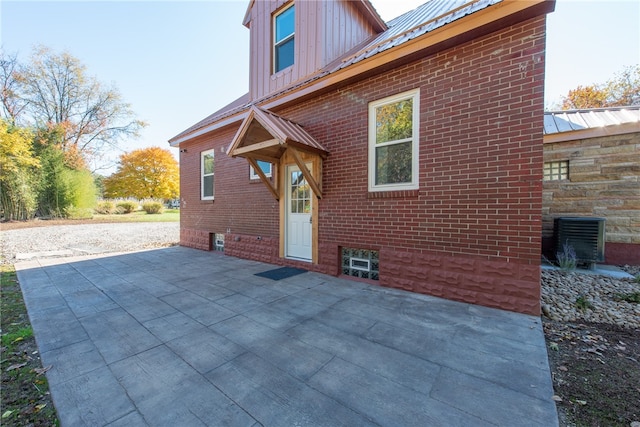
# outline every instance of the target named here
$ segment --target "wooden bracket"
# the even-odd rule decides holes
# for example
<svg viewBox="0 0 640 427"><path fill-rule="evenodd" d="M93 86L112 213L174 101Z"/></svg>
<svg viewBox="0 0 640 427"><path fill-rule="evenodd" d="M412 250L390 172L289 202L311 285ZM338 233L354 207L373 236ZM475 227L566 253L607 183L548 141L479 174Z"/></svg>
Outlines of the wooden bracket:
<svg viewBox="0 0 640 427"><path fill-rule="evenodd" d="M300 170L316 196L318 199L322 199L322 191L320 187L307 167L305 163L300 156L298 152L295 148L289 147L289 151L291 154L296 164Z"/></svg>
<svg viewBox="0 0 640 427"><path fill-rule="evenodd" d="M265 184L276 200L280 200L279 194L277 188L275 188L273 184L269 179L264 173L258 164L254 159L250 157L246 157L246 158L253 168L256 173L264 184Z"/></svg>

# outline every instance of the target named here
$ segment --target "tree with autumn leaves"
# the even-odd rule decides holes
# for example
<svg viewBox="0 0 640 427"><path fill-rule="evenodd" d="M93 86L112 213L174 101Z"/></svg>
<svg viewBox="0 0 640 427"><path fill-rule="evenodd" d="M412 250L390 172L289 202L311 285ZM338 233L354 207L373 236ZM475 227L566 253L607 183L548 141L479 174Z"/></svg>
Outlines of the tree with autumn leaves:
<svg viewBox="0 0 640 427"><path fill-rule="evenodd" d="M109 198L123 198L132 197L138 199L174 199L179 197L179 167L177 161L168 149L163 149L159 147L142 148L121 155L119 164L116 172L104 180L104 195Z"/></svg>
<svg viewBox="0 0 640 427"><path fill-rule="evenodd" d="M136 119L129 105L124 103L118 91L112 87L106 87L87 73L85 66L68 52L56 53L47 47L35 47L27 63L19 62L17 56L0 51L0 156L2 171L0 175L0 216L5 219L29 219L36 215L41 216L83 217L90 216L97 197L96 177L88 166L124 138L136 136L145 124Z"/></svg>
<svg viewBox="0 0 640 427"><path fill-rule="evenodd" d="M586 86L579 86L575 89L569 91L567 95L563 97L562 110L576 109L603 108L622 106L629 106L640 105L640 65L636 65L627 67L603 84L594 84Z"/></svg>

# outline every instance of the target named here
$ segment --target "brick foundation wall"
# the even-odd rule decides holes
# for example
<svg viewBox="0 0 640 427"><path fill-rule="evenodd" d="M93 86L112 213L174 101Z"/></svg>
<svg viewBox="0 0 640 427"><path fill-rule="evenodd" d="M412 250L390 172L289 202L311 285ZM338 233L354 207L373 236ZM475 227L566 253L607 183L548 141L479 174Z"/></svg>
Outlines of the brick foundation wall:
<svg viewBox="0 0 640 427"><path fill-rule="evenodd" d="M437 253L405 252L390 251L383 249L380 254L381 260L380 282L386 286L492 307L535 314L539 314L539 305L540 293L539 286L532 286L533 283L539 282L541 268L537 265L525 264L513 262L491 261L460 256L443 256Z"/></svg>
<svg viewBox="0 0 640 427"><path fill-rule="evenodd" d="M539 314L539 268L541 239L542 143L545 18L536 18L287 108L273 112L297 122L330 151L323 170L323 197L319 202L319 263L311 269L331 274L340 274L339 247L348 247L380 250L380 284L531 314ZM278 206L264 185L249 183L248 163L242 159L231 159L222 153L237 130L237 126L180 145L189 151L181 157L181 184L183 204L182 227L243 236L238 243L225 240L225 254L283 264L290 262L278 258ZM367 103L416 88L420 88L420 190L369 194L367 185ZM216 146L216 201L199 202L199 151ZM438 267L431 265L432 259L439 259Z"/></svg>
<svg viewBox="0 0 640 427"><path fill-rule="evenodd" d="M553 232L553 222L556 217L586 216L605 218L605 261L610 264L640 264L640 132L615 135L544 144L544 161L569 161L569 179L561 181L547 181L543 183L543 233L546 243L547 254L552 256L554 251Z"/></svg>
<svg viewBox="0 0 640 427"><path fill-rule="evenodd" d="M269 263L279 263L274 261L278 260L278 238L259 238L253 235L231 234L225 236L225 254L228 255Z"/></svg>
<svg viewBox="0 0 640 427"><path fill-rule="evenodd" d="M212 249L212 240L211 233L205 230L191 229L186 228L181 225L180 234L180 245L202 250L208 250Z"/></svg>

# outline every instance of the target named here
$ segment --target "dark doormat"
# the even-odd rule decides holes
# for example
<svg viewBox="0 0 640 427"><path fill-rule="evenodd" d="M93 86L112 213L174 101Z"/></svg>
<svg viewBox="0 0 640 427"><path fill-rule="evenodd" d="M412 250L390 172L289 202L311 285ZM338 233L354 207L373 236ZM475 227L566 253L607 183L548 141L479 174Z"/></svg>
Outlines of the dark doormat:
<svg viewBox="0 0 640 427"><path fill-rule="evenodd" d="M298 275L308 271L303 269L298 268L288 267L281 267L283 268L278 268L255 274L257 276L268 278L274 280L279 280L284 279Z"/></svg>

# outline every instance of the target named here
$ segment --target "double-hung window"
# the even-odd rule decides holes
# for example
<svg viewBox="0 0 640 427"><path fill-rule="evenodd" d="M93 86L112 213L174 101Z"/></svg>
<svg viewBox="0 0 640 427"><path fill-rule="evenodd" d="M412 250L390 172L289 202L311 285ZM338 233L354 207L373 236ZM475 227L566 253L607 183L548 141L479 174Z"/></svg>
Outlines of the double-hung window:
<svg viewBox="0 0 640 427"><path fill-rule="evenodd" d="M293 4L274 16L274 73L282 70L294 64L294 56L295 10L295 6Z"/></svg>
<svg viewBox="0 0 640 427"><path fill-rule="evenodd" d="M414 90L369 103L369 191L413 190L418 188L419 134L419 90Z"/></svg>
<svg viewBox="0 0 640 427"><path fill-rule="evenodd" d="M256 162L266 177L271 177L272 175L272 164L268 162L260 160L257 160ZM251 165L250 167L250 179L254 180L255 179L259 179L259 177L257 173Z"/></svg>
<svg viewBox="0 0 640 427"><path fill-rule="evenodd" d="M210 150L201 152L201 200L214 200L214 175L215 169L214 156L215 150Z"/></svg>

